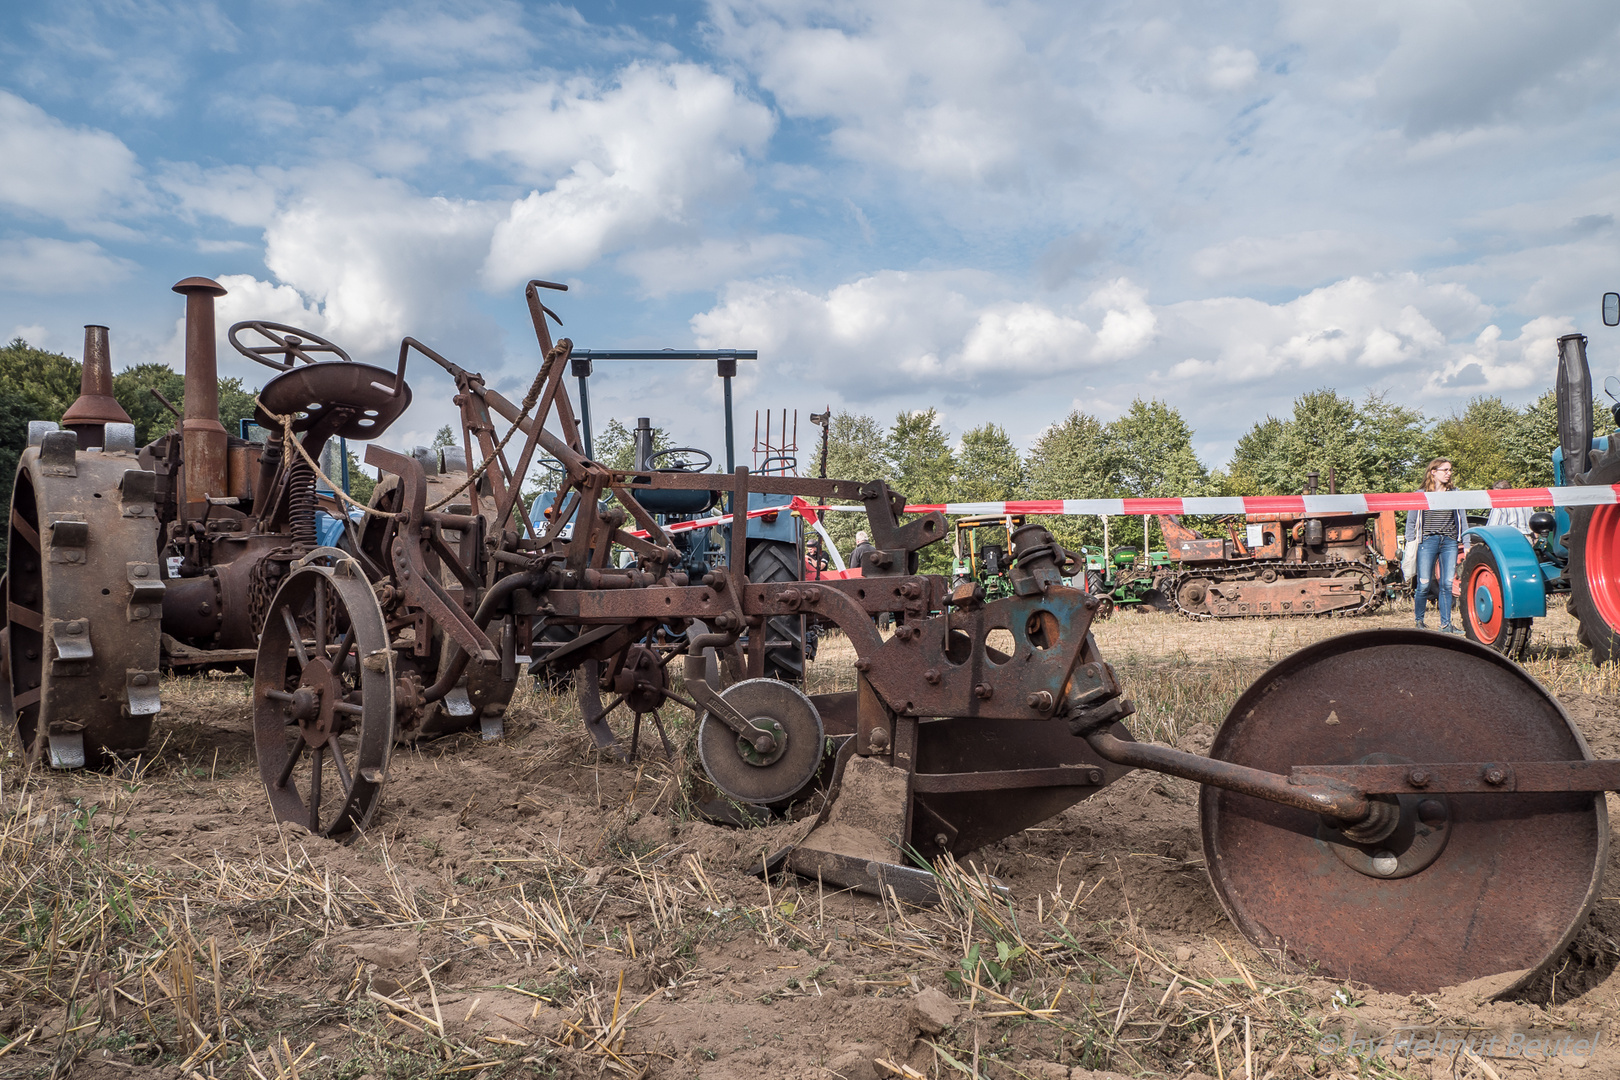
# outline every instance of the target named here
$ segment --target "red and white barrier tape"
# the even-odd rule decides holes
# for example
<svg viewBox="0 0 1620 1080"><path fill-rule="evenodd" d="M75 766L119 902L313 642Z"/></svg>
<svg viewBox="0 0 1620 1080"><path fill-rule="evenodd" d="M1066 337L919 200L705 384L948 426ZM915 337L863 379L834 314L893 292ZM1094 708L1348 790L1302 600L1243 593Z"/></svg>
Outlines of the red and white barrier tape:
<svg viewBox="0 0 1620 1080"><path fill-rule="evenodd" d="M1009 514L1111 516L1159 514L1267 516L1272 514L1363 515L1386 511L1441 510L1551 506L1592 506L1620 504L1620 484L1542 488L1358 494L1241 497L1193 497L1025 500L906 505L906 513L942 512L949 515L982 516ZM789 504L750 510L746 516L751 519L796 511L812 524L822 512L866 512L862 505L815 505L795 496ZM730 523L733 515L723 514L665 525L665 532L676 533ZM645 539L645 530L630 534Z"/></svg>
<svg viewBox="0 0 1620 1080"><path fill-rule="evenodd" d="M1605 505L1620 503L1620 484L1544 488L1423 492L1242 497L1195 497L1029 500L907 505L907 513L939 511L952 515L1129 515L1162 514L1263 516L1273 514L1374 514L1385 511L1444 510L1521 507ZM814 509L833 512L864 511L863 506L827 506Z"/></svg>

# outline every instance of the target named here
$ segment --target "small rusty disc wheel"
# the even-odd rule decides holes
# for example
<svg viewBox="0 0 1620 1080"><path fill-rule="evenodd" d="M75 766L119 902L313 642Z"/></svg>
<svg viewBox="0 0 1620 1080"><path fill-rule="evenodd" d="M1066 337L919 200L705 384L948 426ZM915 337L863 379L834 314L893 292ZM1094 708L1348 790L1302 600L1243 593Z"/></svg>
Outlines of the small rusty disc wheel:
<svg viewBox="0 0 1620 1080"><path fill-rule="evenodd" d="M1606 860L1608 829L1604 796L1587 793L1502 793L1383 799L1398 811L1394 833L1374 843L1357 844L1320 816L1207 786L1200 799L1206 864L1223 907L1246 936L1262 948L1277 949L1331 977L1360 981L1394 993L1428 992L1488 975L1519 972L1498 994L1509 994L1532 981L1561 955L1592 908ZM1348 634L1307 647L1272 668L1248 689L1226 717L1209 754L1216 759L1287 774L1293 766L1421 762L1546 761L1590 759L1587 745L1558 702L1516 664L1480 644L1416 630L1371 630Z"/></svg>
<svg viewBox="0 0 1620 1080"><path fill-rule="evenodd" d="M253 703L256 754L275 820L294 821L325 837L342 837L367 824L381 796L393 738L393 693L391 656L384 620L369 583L354 560L333 549L319 549L314 555L335 565L297 564L275 594L260 641L255 672Z"/></svg>
<svg viewBox="0 0 1620 1080"><path fill-rule="evenodd" d="M813 780L820 767L826 741L820 714L805 693L789 683L767 677L741 681L722 691L720 696L753 724L770 735L773 745L764 753L706 711L701 717L697 738L699 757L709 778L722 793L740 802L756 805L778 804L788 801Z"/></svg>

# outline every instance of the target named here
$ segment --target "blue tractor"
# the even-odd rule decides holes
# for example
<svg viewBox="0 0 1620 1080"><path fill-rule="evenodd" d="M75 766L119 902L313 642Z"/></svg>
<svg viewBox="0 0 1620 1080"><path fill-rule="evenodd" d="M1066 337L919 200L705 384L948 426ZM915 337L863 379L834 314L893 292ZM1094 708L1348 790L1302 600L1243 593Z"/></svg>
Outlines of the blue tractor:
<svg viewBox="0 0 1620 1080"><path fill-rule="evenodd" d="M1579 637L1599 662L1620 659L1620 506L1558 497L1552 513L1539 512L1529 517L1530 535L1510 526L1475 526L1465 535L1473 541L1462 569L1463 624L1467 636L1514 659L1522 657L1529 643L1533 619L1546 615L1548 595L1561 593L1580 624ZM1552 451L1553 485L1603 487L1620 483L1620 443L1611 451L1611 436L1593 436L1592 388L1584 335L1574 334L1560 338L1557 392L1559 446ZM1611 376L1606 382L1616 426L1620 428L1620 381ZM1605 296L1605 323L1620 324L1620 295Z"/></svg>
<svg viewBox="0 0 1620 1080"><path fill-rule="evenodd" d="M680 524L728 513L720 490L673 488L637 490L637 500L667 528L671 526L670 540L683 554L677 569L695 583L727 564L732 525L722 523L679 530ZM791 495L749 492L745 548L749 581L758 583L802 580L804 564L802 521L790 510ZM755 360L756 353L735 351L679 351L575 350L571 355L572 373L578 380L582 437L588 455L592 446L588 383L596 361L630 361L711 360L724 384L725 451L728 471L735 468L734 429L731 384L738 360ZM766 621L765 675L794 682L803 682L806 660L815 656L815 630L802 615L769 617ZM714 466L713 454L691 447L657 450L650 418L639 418L634 433L634 468L639 472L706 473ZM531 652L535 676L556 689L571 680L578 658L568 656L578 628L548 621L538 624ZM529 511L537 527L544 528L555 493L546 492L537 497ZM794 466L788 459L775 458L765 463L764 471L783 471ZM584 689L588 691L598 676L586 664ZM717 667L724 658L716 657L711 666Z"/></svg>

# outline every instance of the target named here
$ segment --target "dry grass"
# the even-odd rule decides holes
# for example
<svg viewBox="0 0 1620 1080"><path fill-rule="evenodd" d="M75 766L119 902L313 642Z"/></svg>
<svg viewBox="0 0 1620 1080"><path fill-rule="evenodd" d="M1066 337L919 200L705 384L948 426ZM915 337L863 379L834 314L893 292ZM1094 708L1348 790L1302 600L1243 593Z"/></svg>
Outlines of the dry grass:
<svg viewBox="0 0 1620 1080"><path fill-rule="evenodd" d="M1324 989L1229 936L1185 957L1125 910L1094 902L1103 879L1063 873L1040 894L1008 900L974 868L947 861L936 869L947 900L938 910L852 898L797 879L758 880L704 854L690 811L686 760L604 764L590 750L573 700L526 688L512 704L507 743L486 748L470 740L402 753L396 772L450 778L466 759L510 770L514 805L457 855L455 821L478 817L474 799L422 810L440 819L437 833L405 814L409 790L389 791L400 812L350 848L263 826L251 857L228 857L143 833L163 805L254 820L265 813L245 728L246 681L190 678L165 684L166 711L154 749L123 776L30 774L13 755L0 769L0 1076L46 1077L144 1067L161 1076L270 1078L583 1075L693 1075L693 1050L664 1033L672 1003L703 992L725 1001L734 976L702 959L715 942L747 942L788 972L751 1000L777 1003L788 1026L800 1004L846 989L856 1010L884 1007L924 985L944 987L962 1009L956 1025L915 1045L911 1058L880 1057L880 1075L1033 1077L1032 1060L1120 1070L1135 1075L1182 1075L1194 1067L1223 1079L1351 1075L1351 1066L1320 1057ZM1242 690L1270 664L1310 641L1358 627L1407 625L1409 610L1367 619L1189 623L1165 616L1121 614L1095 628L1098 642L1138 703L1137 734L1170 742L1204 739ZM1620 677L1573 647L1573 622L1560 611L1541 623L1529 670L1554 690L1614 693ZM388 972L341 946L354 933L418 935L423 945L410 970ZM849 644L832 636L812 674L812 691L851 688ZM523 816L567 804L586 807L589 829ZM635 829L655 818L684 828L644 839ZM690 722L665 716L677 745L690 744Z"/></svg>

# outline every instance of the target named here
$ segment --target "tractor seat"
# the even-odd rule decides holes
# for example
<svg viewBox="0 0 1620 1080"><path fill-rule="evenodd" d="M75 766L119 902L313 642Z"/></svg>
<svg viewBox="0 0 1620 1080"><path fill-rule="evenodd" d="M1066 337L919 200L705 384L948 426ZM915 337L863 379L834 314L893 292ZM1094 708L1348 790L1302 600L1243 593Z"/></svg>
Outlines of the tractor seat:
<svg viewBox="0 0 1620 1080"><path fill-rule="evenodd" d="M302 434L324 420L327 426L339 424L330 434L361 442L381 435L408 407L412 398L411 390L398 373L371 365L343 360L311 363L285 371L269 380L258 394L263 407L255 409L255 421L274 431L281 425L265 414L265 408L280 415L293 415L292 430Z"/></svg>

